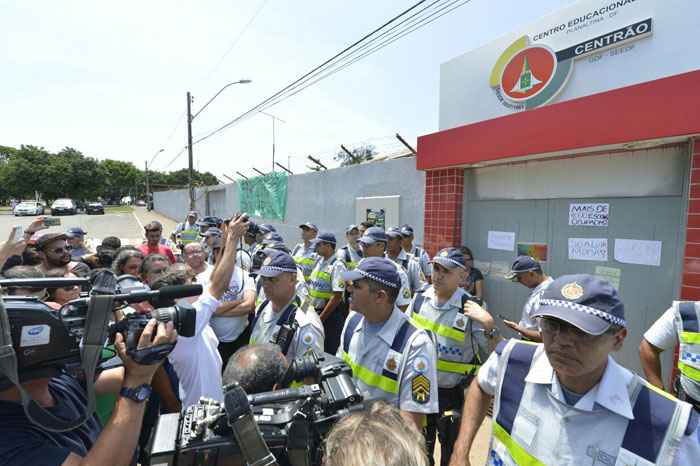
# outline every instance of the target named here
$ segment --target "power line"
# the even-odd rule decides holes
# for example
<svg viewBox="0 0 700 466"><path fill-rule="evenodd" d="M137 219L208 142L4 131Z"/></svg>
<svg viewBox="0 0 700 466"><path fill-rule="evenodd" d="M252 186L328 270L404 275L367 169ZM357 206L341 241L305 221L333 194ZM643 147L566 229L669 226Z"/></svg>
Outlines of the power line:
<svg viewBox="0 0 700 466"><path fill-rule="evenodd" d="M415 4L392 18L341 51L325 61L297 79L240 116L202 137L197 139L193 144L201 142L207 139L230 126L245 117L255 113L265 105L296 85L314 74L325 67L330 63L342 56L391 24L426 2L428 0L420 0ZM437 2L442 0L435 0Z"/></svg>

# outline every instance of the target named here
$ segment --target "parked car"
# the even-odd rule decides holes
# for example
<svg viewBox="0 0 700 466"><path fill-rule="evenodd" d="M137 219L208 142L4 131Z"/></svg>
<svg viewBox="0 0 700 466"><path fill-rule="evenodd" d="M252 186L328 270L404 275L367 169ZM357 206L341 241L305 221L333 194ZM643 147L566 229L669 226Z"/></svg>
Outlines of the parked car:
<svg viewBox="0 0 700 466"><path fill-rule="evenodd" d="M76 203L71 199L63 198L55 200L51 206L51 211L52 215L62 215L60 214L72 215L76 214L77 210Z"/></svg>
<svg viewBox="0 0 700 466"><path fill-rule="evenodd" d="M135 204L137 206L146 206L146 202L145 201L140 199L141 200L137 200Z"/></svg>
<svg viewBox="0 0 700 466"><path fill-rule="evenodd" d="M103 204L100 202L88 202L85 209L87 215L95 214L104 215L105 213Z"/></svg>
<svg viewBox="0 0 700 466"><path fill-rule="evenodd" d="M44 212L44 208L42 204L38 202L34 201L23 201L15 206L13 213L15 216L30 215L42 215Z"/></svg>

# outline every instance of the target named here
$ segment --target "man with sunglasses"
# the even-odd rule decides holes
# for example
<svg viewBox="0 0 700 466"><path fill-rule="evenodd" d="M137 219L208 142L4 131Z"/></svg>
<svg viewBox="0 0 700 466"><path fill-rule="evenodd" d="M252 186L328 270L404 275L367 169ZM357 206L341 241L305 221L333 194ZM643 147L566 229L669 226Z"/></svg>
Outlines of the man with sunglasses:
<svg viewBox="0 0 700 466"><path fill-rule="evenodd" d="M402 282L395 263L383 257L365 257L355 270L342 274L351 295L350 308L351 312L345 323L337 355L347 362L353 372L353 379L365 398L374 400L381 399L397 407L406 420L414 423L420 431L423 427L423 416L438 412L437 362L434 343L425 331L414 326L404 312L398 308L396 302L402 286ZM365 234L372 234L369 228Z"/></svg>
<svg viewBox="0 0 700 466"><path fill-rule="evenodd" d="M289 361L301 356L310 350L322 353L324 348L324 330L318 315L312 311L306 312L302 307L303 300L297 294L297 265L293 257L285 251L271 249L265 249L266 257L257 273L262 283L262 287L266 298L257 310L252 325L250 344L263 344L270 343L284 346L283 341L288 330L296 328L287 349L281 348Z"/></svg>
<svg viewBox="0 0 700 466"><path fill-rule="evenodd" d="M687 403L678 400L647 383L642 378L616 363L610 354L621 349L628 330L624 307L616 289L608 282L589 275L566 275L554 280L543 294L539 308L531 314L538 322L544 344L536 344L513 339L501 342L483 366L466 393L464 416L450 466L468 465L471 444L493 398L492 438L488 464L509 465L521 464L538 465L700 465L700 447L697 415Z"/></svg>
<svg viewBox="0 0 700 466"><path fill-rule="evenodd" d="M532 313L538 309L541 295L553 280L553 279L545 274L539 262L531 256L518 256L512 264L510 272L504 276L506 279L516 282L532 290L530 295L523 308L521 319L518 323L504 319L504 324L518 333L527 340L539 342L541 339L537 324L532 318Z"/></svg>
<svg viewBox="0 0 700 466"><path fill-rule="evenodd" d="M36 250L41 261L39 268L44 273L57 269L63 269L66 273L73 272L76 276L85 277L89 272L89 268L85 263L79 262L71 261L71 249L67 242L67 235L60 233L46 233L38 238L36 242Z"/></svg>

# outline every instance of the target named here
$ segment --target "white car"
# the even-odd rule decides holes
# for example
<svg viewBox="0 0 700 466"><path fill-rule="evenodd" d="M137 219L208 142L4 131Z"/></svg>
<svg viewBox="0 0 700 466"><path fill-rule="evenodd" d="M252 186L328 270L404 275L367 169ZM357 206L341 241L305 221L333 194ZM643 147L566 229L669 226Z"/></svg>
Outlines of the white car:
<svg viewBox="0 0 700 466"><path fill-rule="evenodd" d="M32 215L43 215L44 211L43 205L38 202L32 201L23 201L15 206L13 213L15 216Z"/></svg>
<svg viewBox="0 0 700 466"><path fill-rule="evenodd" d="M74 201L70 199L63 198L55 200L51 206L51 213L55 216L63 214L73 215L77 213L77 207Z"/></svg>

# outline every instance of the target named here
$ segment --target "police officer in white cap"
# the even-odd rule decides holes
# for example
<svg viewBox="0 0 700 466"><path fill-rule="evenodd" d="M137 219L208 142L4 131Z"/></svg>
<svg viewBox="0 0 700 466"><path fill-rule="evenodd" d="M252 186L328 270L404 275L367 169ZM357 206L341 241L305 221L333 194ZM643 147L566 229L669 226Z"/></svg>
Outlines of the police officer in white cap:
<svg viewBox="0 0 700 466"><path fill-rule="evenodd" d="M373 226L366 229L363 235L358 241L364 258L375 257L385 257L388 239L384 230L380 227ZM407 309L412 297L408 276L401 266L395 262L391 261L394 265L401 280L401 288L396 300L396 304L403 312Z"/></svg>
<svg viewBox="0 0 700 466"><path fill-rule="evenodd" d="M426 285L426 279L422 272L419 262L413 255L406 253L402 247L402 235L399 228L393 227L386 230L387 240L387 248L386 257L400 265L403 268L407 275L412 294L421 289Z"/></svg>
<svg viewBox="0 0 700 466"><path fill-rule="evenodd" d="M513 339L501 343L480 370L477 378L468 389L461 429L450 464L454 466L469 464L468 455L472 442L493 397L494 401L491 442L488 465L632 465L687 466L700 464L700 446L697 414L690 405L672 397L616 363L610 354L621 349L627 332L624 307L615 288L609 283L589 275L565 275L554 280L543 293L539 308L531 316L537 319L544 344L536 344Z"/></svg>
<svg viewBox="0 0 700 466"><path fill-rule="evenodd" d="M319 257L316 255L312 246L312 240L317 236L318 228L313 223L307 222L298 226L301 230L302 242L297 244L292 250L291 254L297 264L302 271L305 280L308 282L312 271Z"/></svg>
<svg viewBox="0 0 700 466"><path fill-rule="evenodd" d="M464 399L464 391L478 370L482 361L486 360L494 344L489 346L489 341L497 339L498 333L494 326L487 335L482 323L464 315L464 306L472 297L459 286L467 273L464 256L458 248L447 248L440 251L433 259L433 285L416 294L408 312L412 323L417 327L429 331L433 337L437 348L437 360L439 395L439 415L429 415L426 436L429 457L432 465L436 432L439 437L441 448L441 465L447 466L459 429L459 421ZM489 315L485 314L489 322L494 321Z"/></svg>
<svg viewBox="0 0 700 466"><path fill-rule="evenodd" d="M508 320L503 320L504 324L520 334L523 337L532 341L541 341L537 324L532 317L532 313L536 311L539 306L540 298L549 284L554 280L545 274L540 264L537 260L529 256L523 255L517 257L513 263L510 272L505 275L506 279L516 282L532 290L530 295L523 308L521 318L518 323Z"/></svg>
<svg viewBox="0 0 700 466"><path fill-rule="evenodd" d="M645 332L639 349L640 353L641 366L648 381L659 388L664 389L661 371L661 352L668 350L673 350L679 343L678 359L676 363L679 373L675 383L675 390L678 394L679 398L692 404L696 410L700 411L700 302L685 301L683 302L674 302L672 306Z"/></svg>
<svg viewBox="0 0 700 466"><path fill-rule="evenodd" d="M359 230L357 225L353 224L346 227L345 231L347 244L337 251L337 255L338 259L344 262L348 271L354 269L362 258L362 253L358 245L358 240L360 236Z"/></svg>
<svg viewBox="0 0 700 466"><path fill-rule="evenodd" d="M323 326L314 312L305 312L301 309L302 301L297 295L296 291L297 275L297 267L293 258L287 252L271 249L264 249L267 255L258 273L267 299L258 307L252 326L250 344L270 343L279 345L282 351L290 361L303 355L310 350L323 353L324 341Z"/></svg>
<svg viewBox="0 0 700 466"><path fill-rule="evenodd" d="M431 282L432 268L429 255L425 249L413 243L414 239L414 232L413 227L407 224L405 224L400 227L400 231L402 236L402 247L407 253L413 255L418 261L423 274L428 282Z"/></svg>
<svg viewBox="0 0 700 466"><path fill-rule="evenodd" d="M436 358L434 344L425 331L416 328L402 311L395 304L401 286L401 282L395 265L390 260L380 257L370 257L362 260L355 270L343 274L352 295L350 307L352 311L346 321L338 354L352 368L354 381L366 399L382 399L398 407L403 417L415 423L418 429L422 430L423 415L438 412Z"/></svg>

